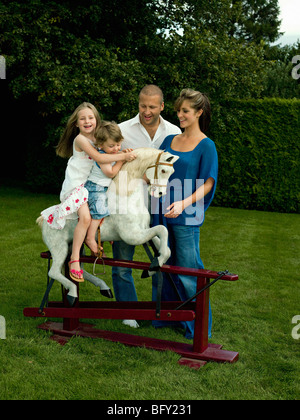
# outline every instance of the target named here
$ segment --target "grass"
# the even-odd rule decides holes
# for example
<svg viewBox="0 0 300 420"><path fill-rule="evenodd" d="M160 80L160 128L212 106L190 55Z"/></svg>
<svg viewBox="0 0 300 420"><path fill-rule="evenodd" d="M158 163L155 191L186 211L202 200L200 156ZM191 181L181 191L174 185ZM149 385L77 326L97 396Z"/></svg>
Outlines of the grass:
<svg viewBox="0 0 300 420"><path fill-rule="evenodd" d="M179 356L170 352L157 352L141 348L129 348L117 343L73 337L64 347L49 339L49 334L36 328L42 321L23 317L23 307L38 306L45 291L47 262L39 257L40 252L46 249L35 221L41 210L57 202L56 196L29 193L20 189L2 187L0 189L0 314L6 318L6 340L0 340L0 399L46 399L153 400L280 399L294 400L300 398L299 375L299 351L300 341L292 338L292 318L299 313L299 215L271 213L220 208L209 208L201 234L201 255L206 268L214 270L228 269L232 272L239 274L239 282L219 282L210 290L213 316L213 336L211 342L223 344L225 349L239 351L241 359L234 365L210 363L197 371L178 365ZM180 331L168 329L154 330L148 322L141 322L141 327L134 333L165 339L187 342ZM152 297L150 281L140 279L140 272L135 272L135 282L140 300L148 300ZM117 320L99 320L93 322L97 327L130 333L134 332ZM81 298L85 300L105 300L93 286L86 282L81 287ZM55 284L51 293L51 299L60 299L60 286ZM148 261L144 251L139 246L134 259ZM105 280L112 286L109 267ZM110 255L110 244L105 244L105 252Z"/></svg>

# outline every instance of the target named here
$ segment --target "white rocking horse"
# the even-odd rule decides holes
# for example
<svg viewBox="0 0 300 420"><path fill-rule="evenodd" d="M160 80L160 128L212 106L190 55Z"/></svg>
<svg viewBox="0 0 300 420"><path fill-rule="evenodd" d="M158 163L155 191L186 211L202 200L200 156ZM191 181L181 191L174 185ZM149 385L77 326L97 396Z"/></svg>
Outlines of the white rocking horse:
<svg viewBox="0 0 300 420"><path fill-rule="evenodd" d="M168 246L168 233L166 228L161 225L150 228L150 215L145 203L148 194L145 194L145 186L144 175L149 179L151 195L155 197L159 197L166 194L167 183L170 176L174 171L173 165L179 157L160 150L149 148L141 148L135 150L137 157L133 162L128 162L123 165L121 170L111 183L107 192L108 196L108 205L110 216L106 217L101 226L101 241L123 241L132 245L141 245L152 240L160 255L151 264L150 269L154 270L165 263L171 255ZM52 229L44 219L40 217L36 220L42 229L43 240L48 247L53 261L49 273L49 277L60 282L68 292L67 297L69 304L73 305L77 296L77 286L62 274L62 268L67 257L70 243L72 242L77 220L67 220L65 227L61 230ZM111 291L104 281L89 273L84 270L84 278L94 284L104 296L111 297Z"/></svg>

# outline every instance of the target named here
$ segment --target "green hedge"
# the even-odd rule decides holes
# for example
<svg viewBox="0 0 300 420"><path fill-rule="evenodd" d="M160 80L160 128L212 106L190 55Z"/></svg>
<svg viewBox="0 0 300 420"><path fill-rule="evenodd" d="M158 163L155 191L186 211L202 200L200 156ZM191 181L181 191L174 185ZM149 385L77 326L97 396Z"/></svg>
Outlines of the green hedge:
<svg viewBox="0 0 300 420"><path fill-rule="evenodd" d="M299 213L300 191L300 160L299 151L300 129L300 100L267 99L259 100L242 100L230 101L215 105L214 119L211 127L210 136L215 141L219 156L219 181L213 205L245 209L251 209L292 213Z"/></svg>

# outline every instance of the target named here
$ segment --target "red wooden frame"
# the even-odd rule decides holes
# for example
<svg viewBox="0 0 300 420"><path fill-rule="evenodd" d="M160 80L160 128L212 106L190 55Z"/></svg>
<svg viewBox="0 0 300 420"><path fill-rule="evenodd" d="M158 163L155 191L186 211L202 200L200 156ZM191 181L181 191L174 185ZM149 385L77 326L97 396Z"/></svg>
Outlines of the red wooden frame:
<svg viewBox="0 0 300 420"><path fill-rule="evenodd" d="M180 364L185 364L196 369L208 361L227 362L233 363L238 360L239 353L223 350L221 345L208 343L209 287L206 290L197 296L196 301L188 304L182 309L175 309L183 302L161 302L161 309L159 319L156 315L156 302L111 302L107 301L97 302L81 302L79 297L71 309L64 297L63 302L49 302L48 306L41 312L39 308L25 308L23 312L25 317L64 318L62 323L50 321L44 323L38 328L54 332L53 338L62 344L66 343L66 337L79 336L97 338L118 342L131 346L140 346L158 350L170 350L181 355ZM182 321L195 320L194 339L192 344L182 343L102 330L96 329L90 324L82 323L79 319L124 319ZM212 279L216 279L219 275L216 271L194 269L165 265L160 268L162 272L188 275L197 277L197 291L202 290ZM119 260L103 257L105 265L124 267L141 270L149 269L151 263ZM238 281L238 274L226 274L220 280L229 281ZM81 263L94 263L94 257L81 257ZM41 257L49 259L49 253L41 253ZM66 276L68 277L68 267L66 262ZM76 282L78 291L79 296L79 285ZM103 264L98 259L97 264Z"/></svg>

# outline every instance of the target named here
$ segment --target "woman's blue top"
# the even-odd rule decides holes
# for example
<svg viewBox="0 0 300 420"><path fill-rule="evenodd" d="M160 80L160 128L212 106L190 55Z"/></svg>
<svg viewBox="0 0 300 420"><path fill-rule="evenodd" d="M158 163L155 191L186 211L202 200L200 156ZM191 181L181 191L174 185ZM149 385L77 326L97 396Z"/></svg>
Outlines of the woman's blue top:
<svg viewBox="0 0 300 420"><path fill-rule="evenodd" d="M176 151L171 148L171 144L175 135L169 135L165 139L159 148L180 157L174 164L174 172L169 179L167 191L167 194L159 200L159 207L157 201L156 205L152 205L153 225L162 224L166 225L166 223L171 224L197 226L201 226L204 221L205 213L213 199L217 184L218 168L218 157L216 148L214 142L208 137L204 138L192 151L186 152L182 152ZM215 182L211 191L201 200L186 208L181 215L176 218L166 218L162 216L167 212L166 208L175 201L180 201L190 196L202 185L210 178L213 178Z"/></svg>

